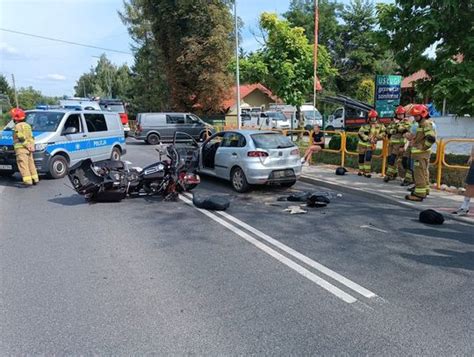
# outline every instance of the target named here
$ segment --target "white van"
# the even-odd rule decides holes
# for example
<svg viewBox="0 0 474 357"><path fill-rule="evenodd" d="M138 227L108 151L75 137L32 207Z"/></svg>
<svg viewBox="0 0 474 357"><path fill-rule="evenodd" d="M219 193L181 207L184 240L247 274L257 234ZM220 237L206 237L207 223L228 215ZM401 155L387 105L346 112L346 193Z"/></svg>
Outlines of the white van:
<svg viewBox="0 0 474 357"><path fill-rule="evenodd" d="M242 123L244 127L248 127L262 129L272 129L287 130L291 129L291 122L289 118L284 115L282 111L266 111L261 113L257 116L242 116Z"/></svg>
<svg viewBox="0 0 474 357"><path fill-rule="evenodd" d="M55 178L63 178L67 173L69 167L84 159L90 159L97 161L108 159L119 160L126 152L124 130L118 113L91 110L91 111L56 109L54 110L35 110L27 111L25 121L32 127L35 143L34 162L39 173L46 173ZM0 176L10 175L18 171L13 144L13 130L14 124L11 120L0 134Z"/></svg>
<svg viewBox="0 0 474 357"><path fill-rule="evenodd" d="M305 104L300 107L301 114L304 119L304 130L312 130L315 125L319 125L321 128L323 123L322 116L318 110L311 104ZM296 107L290 105L280 104L270 104L269 106L270 110L281 111L287 117L292 119L293 129L297 129L300 126L296 118Z"/></svg>

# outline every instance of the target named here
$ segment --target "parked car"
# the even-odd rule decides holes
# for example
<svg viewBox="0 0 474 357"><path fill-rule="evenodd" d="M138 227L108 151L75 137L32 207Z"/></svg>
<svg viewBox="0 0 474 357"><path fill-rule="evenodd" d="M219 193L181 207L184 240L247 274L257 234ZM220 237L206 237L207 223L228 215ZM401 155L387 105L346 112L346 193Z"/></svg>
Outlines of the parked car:
<svg viewBox="0 0 474 357"><path fill-rule="evenodd" d="M101 110L114 112L119 114L122 124L124 128L125 138L129 135L130 130L128 114L127 113L125 104L122 100L118 99L99 99L99 105Z"/></svg>
<svg viewBox="0 0 474 357"><path fill-rule="evenodd" d="M237 130L216 133L209 138L200 146L199 172L231 181L233 188L238 192L247 192L252 185L278 183L283 186L288 187L294 185L301 174L301 165L299 149L289 138L277 132L254 130Z"/></svg>
<svg viewBox="0 0 474 357"><path fill-rule="evenodd" d="M139 113L137 116L137 128L135 134L135 138L139 140L145 140L146 143L153 145L159 144L161 142L171 142L173 139L176 132L183 132L191 136L197 140L203 141L215 132L212 126L204 122L196 115L188 113Z"/></svg>
<svg viewBox="0 0 474 357"><path fill-rule="evenodd" d="M25 121L32 126L35 143L34 161L38 172L48 174L54 178L63 178L67 173L69 167L84 159L90 159L97 161L108 159L119 160L126 151L124 132L119 115L115 113L98 111L86 111L59 109L53 110L37 110L27 111ZM10 122L0 134L0 175L10 175L18 171L13 144L13 122Z"/></svg>

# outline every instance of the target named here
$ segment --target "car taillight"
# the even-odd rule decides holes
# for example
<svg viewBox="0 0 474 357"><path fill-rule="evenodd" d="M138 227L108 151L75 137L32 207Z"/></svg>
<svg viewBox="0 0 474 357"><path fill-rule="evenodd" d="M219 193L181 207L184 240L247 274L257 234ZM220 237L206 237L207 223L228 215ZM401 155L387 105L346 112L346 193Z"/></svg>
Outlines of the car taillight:
<svg viewBox="0 0 474 357"><path fill-rule="evenodd" d="M119 113L119 115L121 119L122 124L124 125L128 124L128 115L125 113Z"/></svg>
<svg viewBox="0 0 474 357"><path fill-rule="evenodd" d="M299 156L300 154L300 153L299 149L295 149L291 151L290 155L295 155Z"/></svg>
<svg viewBox="0 0 474 357"><path fill-rule="evenodd" d="M249 151L247 155L249 157L267 157L269 156L267 152L261 151Z"/></svg>

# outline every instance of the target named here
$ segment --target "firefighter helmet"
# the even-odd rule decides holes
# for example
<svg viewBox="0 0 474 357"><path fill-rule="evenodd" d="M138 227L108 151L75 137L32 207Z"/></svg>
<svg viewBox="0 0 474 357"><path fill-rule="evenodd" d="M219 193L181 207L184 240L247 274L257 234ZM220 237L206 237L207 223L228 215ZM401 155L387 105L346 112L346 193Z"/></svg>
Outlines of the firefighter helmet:
<svg viewBox="0 0 474 357"><path fill-rule="evenodd" d="M395 111L396 116L397 115L406 114L406 111L404 107L400 105L400 106L397 107Z"/></svg>
<svg viewBox="0 0 474 357"><path fill-rule="evenodd" d="M426 118L429 114L429 112L426 106L421 104L417 104L412 107L410 114L414 116L419 116L422 118Z"/></svg>
<svg viewBox="0 0 474 357"><path fill-rule="evenodd" d="M18 108L14 108L10 110L10 114L13 119L13 120L17 121L21 121L25 119L26 115L24 111L22 109Z"/></svg>
<svg viewBox="0 0 474 357"><path fill-rule="evenodd" d="M368 113L368 118L370 119L377 118L378 116L378 115L377 111L376 111L372 109L372 111L371 109Z"/></svg>

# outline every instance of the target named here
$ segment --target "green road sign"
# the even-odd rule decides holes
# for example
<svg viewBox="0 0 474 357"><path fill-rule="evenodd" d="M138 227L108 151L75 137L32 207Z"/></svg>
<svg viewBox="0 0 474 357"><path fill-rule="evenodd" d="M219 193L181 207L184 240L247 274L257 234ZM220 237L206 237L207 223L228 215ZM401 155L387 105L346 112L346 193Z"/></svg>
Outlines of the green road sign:
<svg viewBox="0 0 474 357"><path fill-rule="evenodd" d="M401 85L402 77L397 75L377 75L376 78L375 103L375 107L378 113L380 118L389 118L393 117L394 111L396 107L400 104L401 89Z"/></svg>

